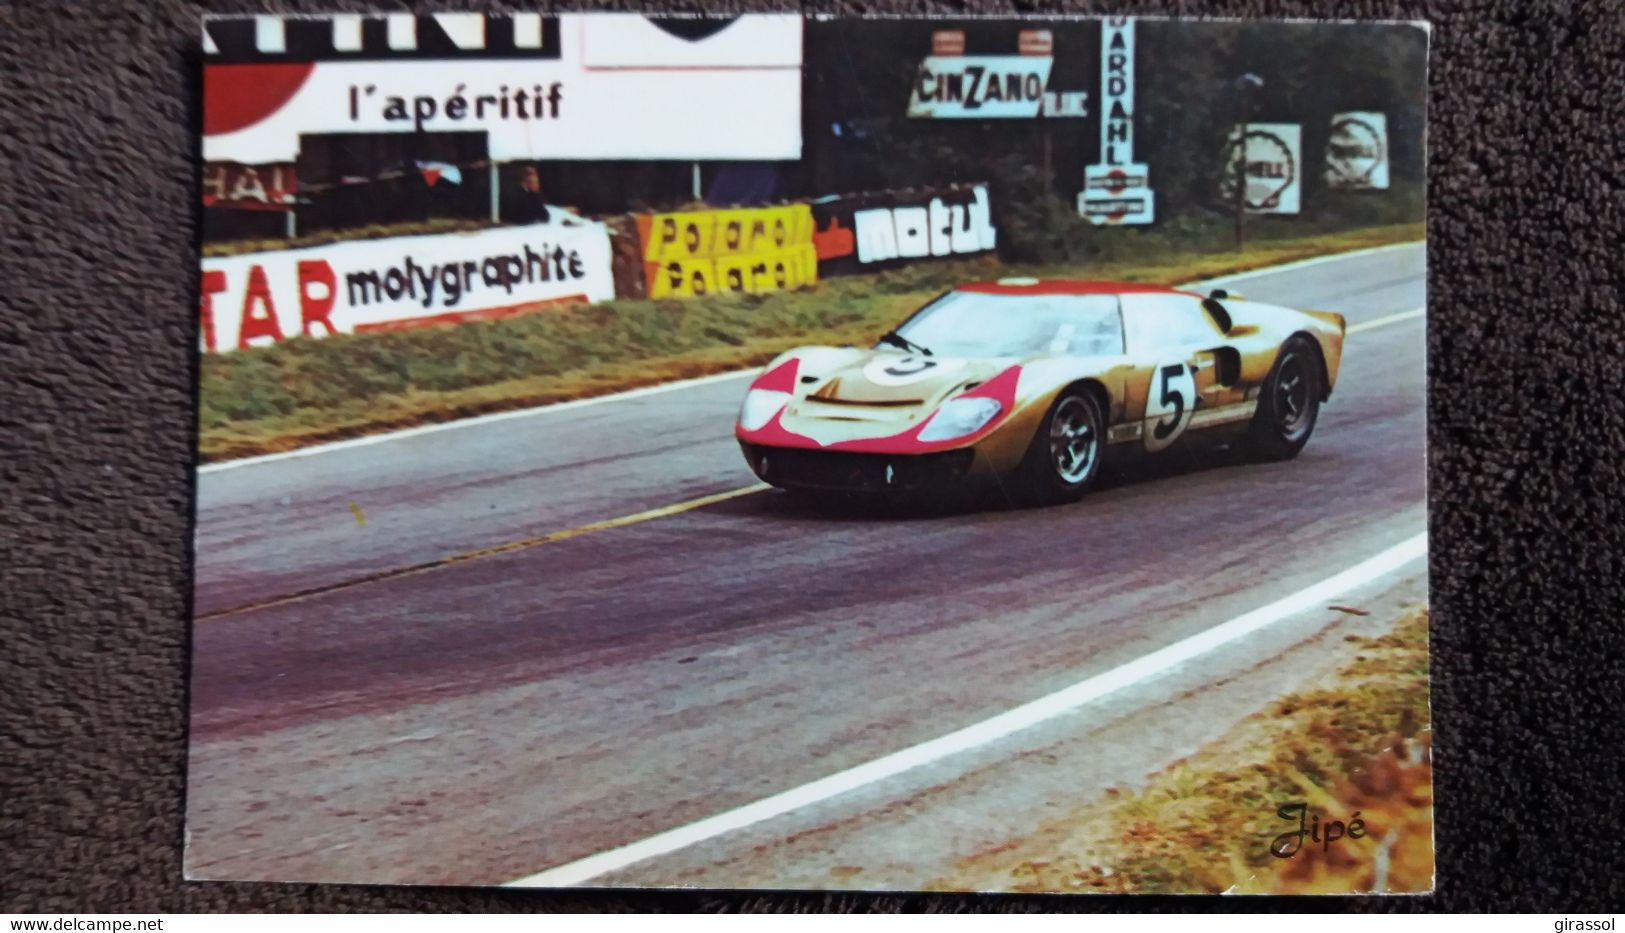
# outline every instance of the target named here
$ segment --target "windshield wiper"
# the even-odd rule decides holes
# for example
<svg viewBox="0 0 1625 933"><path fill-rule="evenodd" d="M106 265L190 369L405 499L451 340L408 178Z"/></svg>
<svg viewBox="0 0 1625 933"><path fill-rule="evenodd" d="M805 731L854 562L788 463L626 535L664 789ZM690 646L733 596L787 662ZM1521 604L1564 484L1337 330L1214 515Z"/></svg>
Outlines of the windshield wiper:
<svg viewBox="0 0 1625 933"><path fill-rule="evenodd" d="M922 345L913 342L902 336L893 329L881 336L880 342L925 356L933 356L932 351Z"/></svg>

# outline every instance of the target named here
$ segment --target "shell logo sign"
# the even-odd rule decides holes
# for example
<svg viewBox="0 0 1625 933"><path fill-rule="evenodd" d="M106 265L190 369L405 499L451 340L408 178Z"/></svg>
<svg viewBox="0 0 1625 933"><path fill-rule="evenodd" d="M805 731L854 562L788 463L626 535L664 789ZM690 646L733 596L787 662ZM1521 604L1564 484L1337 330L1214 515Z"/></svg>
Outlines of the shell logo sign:
<svg viewBox="0 0 1625 933"><path fill-rule="evenodd" d="M1246 211L1255 214L1298 214L1301 201L1301 127L1297 124L1271 123L1251 123L1232 129L1222 157L1224 168L1220 186L1222 203L1235 204L1238 162L1244 180Z"/></svg>
<svg viewBox="0 0 1625 933"><path fill-rule="evenodd" d="M1386 115L1380 112L1346 112L1333 115L1327 147L1325 178L1330 187L1347 190L1386 190L1389 186L1388 133Z"/></svg>

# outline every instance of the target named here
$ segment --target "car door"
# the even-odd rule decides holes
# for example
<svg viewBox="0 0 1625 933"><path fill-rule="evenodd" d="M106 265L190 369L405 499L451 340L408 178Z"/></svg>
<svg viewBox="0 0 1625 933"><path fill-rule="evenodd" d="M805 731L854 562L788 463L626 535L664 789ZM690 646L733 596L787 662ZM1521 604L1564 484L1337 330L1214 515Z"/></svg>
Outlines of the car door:
<svg viewBox="0 0 1625 933"><path fill-rule="evenodd" d="M1188 431L1210 425L1213 413L1229 408L1239 401L1233 380L1226 381L1234 353L1215 321L1202 307L1200 297L1178 293L1148 293L1121 296L1129 352L1136 364L1136 385L1131 397L1142 400L1140 438L1147 452L1164 451Z"/></svg>

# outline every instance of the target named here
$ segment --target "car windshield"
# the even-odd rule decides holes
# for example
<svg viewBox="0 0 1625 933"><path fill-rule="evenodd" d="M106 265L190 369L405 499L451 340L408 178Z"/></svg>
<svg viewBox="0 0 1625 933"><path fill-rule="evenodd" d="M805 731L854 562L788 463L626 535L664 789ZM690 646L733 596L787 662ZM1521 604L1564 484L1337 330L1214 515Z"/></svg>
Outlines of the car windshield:
<svg viewBox="0 0 1625 933"><path fill-rule="evenodd" d="M908 342L940 356L967 356L1010 357L1043 354L1086 356L1124 353L1121 316L1116 294L1002 294L954 290L923 308L896 331Z"/></svg>

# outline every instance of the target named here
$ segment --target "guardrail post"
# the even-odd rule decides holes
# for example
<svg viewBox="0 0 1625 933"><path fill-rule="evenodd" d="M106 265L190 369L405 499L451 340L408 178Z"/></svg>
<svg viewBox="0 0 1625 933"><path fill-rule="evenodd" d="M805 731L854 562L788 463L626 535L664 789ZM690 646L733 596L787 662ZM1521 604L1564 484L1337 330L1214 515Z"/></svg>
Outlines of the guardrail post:
<svg viewBox="0 0 1625 933"><path fill-rule="evenodd" d="M500 222L500 174L498 164L493 158L488 165L489 209L489 219L494 224Z"/></svg>

